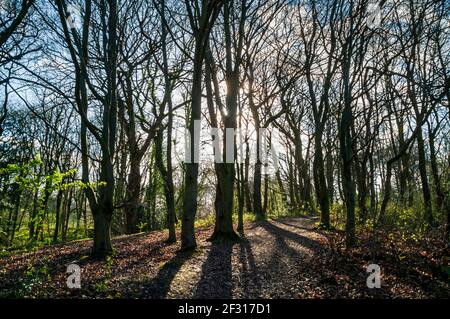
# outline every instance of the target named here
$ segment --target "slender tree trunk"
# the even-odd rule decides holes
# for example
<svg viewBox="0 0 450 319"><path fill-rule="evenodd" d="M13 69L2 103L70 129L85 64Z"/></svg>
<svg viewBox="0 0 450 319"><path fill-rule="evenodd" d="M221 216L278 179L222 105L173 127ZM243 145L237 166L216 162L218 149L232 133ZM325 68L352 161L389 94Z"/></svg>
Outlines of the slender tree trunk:
<svg viewBox="0 0 450 319"><path fill-rule="evenodd" d="M333 172L334 174L333 156L331 143L329 139L328 138L327 146L328 148L326 160L326 178L327 188L328 192L329 204L332 205L334 201L334 177Z"/></svg>
<svg viewBox="0 0 450 319"><path fill-rule="evenodd" d="M244 228L243 213L244 215L244 196L245 198L244 183L243 177L244 171L243 164L237 164L238 174L237 188L238 194L238 225L237 230L241 233L243 232Z"/></svg>
<svg viewBox="0 0 450 319"><path fill-rule="evenodd" d="M30 212L30 220L28 225L29 229L29 240L32 241L36 236L35 237L36 229L36 220L39 208L38 205L38 193L37 189L34 193L33 198L33 207L31 211Z"/></svg>
<svg viewBox="0 0 450 319"><path fill-rule="evenodd" d="M253 211L252 204L252 199L249 182L249 176L250 156L250 149L249 145L248 138L246 135L246 143L245 141L246 147L246 152L244 168L244 182L245 200L246 208L247 212L251 212Z"/></svg>
<svg viewBox="0 0 450 319"><path fill-rule="evenodd" d="M257 220L264 220L264 215L262 209L261 188L262 176L261 167L262 169L262 164L260 156L260 147L261 149L260 140L260 134L259 129L257 129L256 138L257 139L256 146L256 151L257 153L256 158L256 162L254 168L254 174L253 197L253 207L255 215ZM259 121L255 121L255 126L258 128L259 126Z"/></svg>
<svg viewBox="0 0 450 319"><path fill-rule="evenodd" d="M430 186L429 186L426 167L425 150L424 142L423 137L422 130L419 130L417 137L418 150L419 160L419 171L422 185L422 189L424 204L425 218L429 226L432 226L434 222L433 219L432 206Z"/></svg>
<svg viewBox="0 0 450 319"><path fill-rule="evenodd" d="M62 199L63 195L63 191L61 189L59 190L58 191L56 201L56 209L55 216L56 214L55 227L53 237L53 242L57 242L59 233L58 234L59 229L60 221Z"/></svg>
<svg viewBox="0 0 450 319"><path fill-rule="evenodd" d="M340 151L342 162L342 185L346 211L346 242L347 246L352 246L356 243L355 226L355 188L353 180L352 172L353 142L351 134L351 130L353 119L351 104L352 100L350 82L350 53L348 47L351 47L351 43L347 43L347 47L346 52L345 62L343 66L344 103L344 108L341 117L339 128Z"/></svg>
<svg viewBox="0 0 450 319"><path fill-rule="evenodd" d="M328 191L326 183L325 170L322 148L322 133L320 132L316 132L315 139L315 148L313 166L313 171L315 187L316 195L320 207L321 219L321 224L323 227L328 229L330 227L329 200Z"/></svg>
<svg viewBox="0 0 450 319"><path fill-rule="evenodd" d="M197 39L196 42L194 57L194 66L192 84L191 101L191 115L189 123L189 127L190 139L189 143L191 152L190 157L190 163L185 163L185 189L184 194L182 222L181 239L181 246L183 250L194 249L196 246L194 223L197 210L198 178L198 163L194 159L194 154L199 154L199 143L195 140L196 138L194 127L195 121L200 121L201 115L201 97L202 93L201 89L204 52L204 48L202 44L202 39Z"/></svg>
<svg viewBox="0 0 450 319"><path fill-rule="evenodd" d="M130 172L128 177L127 196L125 197L126 201L125 205L126 219L126 230L127 234L133 234L139 232L138 224L140 220L139 215L140 207L141 177L140 166L141 158L132 152L130 155Z"/></svg>
<svg viewBox="0 0 450 319"><path fill-rule="evenodd" d="M162 148L163 139L161 134L158 134L156 144L156 160L159 170L164 182L164 191L166 200L167 214L167 225L169 232L167 242L172 243L176 242L176 227L177 220L175 206L175 198L173 178L172 159L172 140L173 118L172 91L172 84L169 72L167 52L167 36L168 32L165 22L165 1L163 0L161 2L162 47L163 59L163 67L165 86L165 100L168 107L167 139L166 154L165 158L167 163L165 168L162 156L163 153Z"/></svg>
<svg viewBox="0 0 450 319"><path fill-rule="evenodd" d="M9 242L12 246L14 240L16 228L17 226L17 220L19 215L21 198L22 191L18 191L18 193L15 201L14 208L13 220L11 230L11 234Z"/></svg>
<svg viewBox="0 0 450 319"><path fill-rule="evenodd" d="M269 204L268 206L269 198L269 178L267 174L264 174L264 199L262 213L263 211L264 218L266 218L268 213L267 208L268 210Z"/></svg>
<svg viewBox="0 0 450 319"><path fill-rule="evenodd" d="M254 171L253 194L253 210L256 216L256 220L264 220L265 218L262 209L261 186L262 178L261 143L261 138L262 139L260 130L261 126L259 118L258 110L253 100L253 95L252 91L253 83L253 76L251 70L251 76L249 80L250 93L249 96L249 106L251 110L256 130L256 162L254 166Z"/></svg>
<svg viewBox="0 0 450 319"><path fill-rule="evenodd" d="M278 185L280 191L283 204L284 207L286 207L288 206L288 202L284 185L283 186L283 181L281 175L280 170L277 170L276 175L276 177Z"/></svg>
<svg viewBox="0 0 450 319"><path fill-rule="evenodd" d="M155 154L156 162L164 183L163 185L166 202L167 214L167 225L169 232L169 236L166 242L172 243L176 242L176 229L175 231L176 218L174 194L173 182L164 164L163 159L163 154L162 147L163 141L162 134L157 134L155 146L156 148ZM168 145L167 157L166 158L167 162L171 161L171 157L169 157L170 151L169 152L170 146ZM166 143L171 144L170 140ZM171 134L168 132L169 136Z"/></svg>
<svg viewBox="0 0 450 319"><path fill-rule="evenodd" d="M65 217L64 222L62 226L63 238L64 238L63 241L66 241L68 229L70 218L71 209L71 205L73 194L73 189L70 189L70 190L66 199L65 212Z"/></svg>
<svg viewBox="0 0 450 319"><path fill-rule="evenodd" d="M443 211L447 218L447 236L448 234L448 222L450 214L450 200L446 196L444 192L439 174L435 145L435 141L434 132L430 131L429 136L430 158L431 166L433 179L436 192L436 206Z"/></svg>

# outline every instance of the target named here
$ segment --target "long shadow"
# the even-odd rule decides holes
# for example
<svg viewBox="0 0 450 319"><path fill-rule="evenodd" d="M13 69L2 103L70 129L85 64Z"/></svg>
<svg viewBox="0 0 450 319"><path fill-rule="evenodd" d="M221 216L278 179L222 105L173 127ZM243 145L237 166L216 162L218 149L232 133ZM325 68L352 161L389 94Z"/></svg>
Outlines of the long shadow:
<svg viewBox="0 0 450 319"><path fill-rule="evenodd" d="M162 242L158 242L152 245L148 245L144 254L142 254L140 258L136 258L134 252L129 252L125 250L120 252L114 259L123 259L127 260L127 265L120 270L124 272L128 271L132 271L135 267L149 264L148 263L148 259L162 254L162 250L170 244Z"/></svg>
<svg viewBox="0 0 450 319"><path fill-rule="evenodd" d="M242 298L257 298L259 295L261 290L262 284L260 279L257 275L259 271L258 267L255 260L250 243L246 238L239 245L239 262L242 268L242 286L243 293Z"/></svg>
<svg viewBox="0 0 450 319"><path fill-rule="evenodd" d="M315 229L302 226L296 225L292 223L290 223L283 219L277 219L276 222L277 222L284 225L295 228L302 230L304 230L313 232L317 231Z"/></svg>
<svg viewBox="0 0 450 319"><path fill-rule="evenodd" d="M263 223L262 227L275 236L278 243L282 242L287 246L285 242L285 237L296 242L303 246L312 250L316 252L320 250L323 247L318 242L307 237L287 230L277 226L272 223L268 222L264 224Z"/></svg>
<svg viewBox="0 0 450 319"><path fill-rule="evenodd" d="M299 276L308 278L310 283L314 283L314 286L321 286L326 293L326 298L334 298L339 295L345 295L345 290L335 279L335 274L347 274L351 276L363 272L357 265L344 265L348 267L335 267L327 262L323 264L317 262L326 257L325 253L328 249L317 242L309 238L287 230L270 223L267 223L261 226L274 236L274 240L275 250L269 262L280 273L289 272L295 278ZM293 248L288 244L288 240L293 241L302 246L311 250L312 255L307 252L299 251ZM295 264L294 268L287 266L283 261L283 256ZM309 297L309 289L305 286L306 292L304 289L302 293ZM287 280L286 285L291 285L289 275L284 279ZM278 296L271 296L281 298ZM281 280L278 276L278 280ZM282 298L287 296L281 296Z"/></svg>
<svg viewBox="0 0 450 319"><path fill-rule="evenodd" d="M361 265L355 264L349 256L343 253L333 252L335 258L333 263L329 260L320 268L315 271L312 269L302 269L303 273L313 279L318 279L318 284L327 286L328 288L332 287L335 289L329 289L330 294L327 298L341 297L346 296L346 288L339 285L331 276L332 274L349 276L357 285L358 295L365 297L372 297L381 298L392 297L394 294L389 290L382 287L382 289L367 289L365 282L367 275L365 267ZM298 260L302 254L292 248L287 244L286 239L292 240L320 254L328 249L317 242L301 235L289 231L270 223L261 225L275 236L275 244L278 248L277 251L286 253L289 258ZM408 283L421 286L425 291L430 289L426 284L430 282L429 278L417 269L411 267L401 263L395 266L391 261L383 264L384 269L389 269L389 272L405 279L405 283ZM273 255L271 262L277 263L280 256ZM441 294L448 295L448 291ZM439 292L434 291L433 293L439 294ZM412 278L418 278L413 281ZM377 259L372 262L376 263Z"/></svg>
<svg viewBox="0 0 450 319"><path fill-rule="evenodd" d="M169 261L165 263L158 273L152 280L148 282L143 285L143 292L146 298L162 299L166 298L168 293L170 289L171 284L176 275L179 271L186 261L190 259L194 253L194 251L187 251L185 252L179 252Z"/></svg>
<svg viewBox="0 0 450 319"><path fill-rule="evenodd" d="M193 298L200 298L198 299L209 298L219 298L223 299L232 297L232 267L231 262L233 247L235 243L220 241L213 241L209 253L205 262L202 264L201 277L199 281Z"/></svg>

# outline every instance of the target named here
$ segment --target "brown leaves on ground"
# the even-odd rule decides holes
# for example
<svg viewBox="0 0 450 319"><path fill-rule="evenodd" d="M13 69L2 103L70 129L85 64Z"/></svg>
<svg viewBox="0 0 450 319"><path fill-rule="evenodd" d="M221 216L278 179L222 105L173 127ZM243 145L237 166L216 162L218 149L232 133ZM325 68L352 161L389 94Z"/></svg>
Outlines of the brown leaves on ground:
<svg viewBox="0 0 450 319"><path fill-rule="evenodd" d="M245 237L240 243L212 242L207 241L213 229L197 229L198 247L194 252L178 252L178 244L164 244L165 232L155 232L114 238L115 256L105 261L93 260L88 257L91 241L74 242L69 244L49 246L38 251L0 258L0 297L107 298L418 298L449 297L448 280L438 268L448 261L444 255L411 245L389 247L373 241L369 238L362 238L359 248L347 250L340 245L342 237L339 233L314 231L315 218L290 218L267 222L248 223L245 229ZM72 262L81 266L81 289L69 289L66 285L66 266ZM366 283L368 274L365 270L372 262L382 267L381 289L368 289Z"/></svg>

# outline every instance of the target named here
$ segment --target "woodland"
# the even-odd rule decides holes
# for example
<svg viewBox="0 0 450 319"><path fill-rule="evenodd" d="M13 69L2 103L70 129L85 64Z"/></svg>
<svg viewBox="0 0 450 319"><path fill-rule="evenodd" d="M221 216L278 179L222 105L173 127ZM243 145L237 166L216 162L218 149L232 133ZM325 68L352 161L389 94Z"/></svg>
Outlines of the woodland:
<svg viewBox="0 0 450 319"><path fill-rule="evenodd" d="M446 0L0 0L0 298L445 298L449 298L450 170L450 2ZM81 267L81 288L71 289L66 285L68 264ZM368 287L369 264L381 268L381 287Z"/></svg>

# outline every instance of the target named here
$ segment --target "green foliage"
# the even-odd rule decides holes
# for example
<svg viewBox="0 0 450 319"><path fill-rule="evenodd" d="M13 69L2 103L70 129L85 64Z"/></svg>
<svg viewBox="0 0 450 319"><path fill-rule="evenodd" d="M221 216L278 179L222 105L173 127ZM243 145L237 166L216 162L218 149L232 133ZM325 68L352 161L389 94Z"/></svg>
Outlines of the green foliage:
<svg viewBox="0 0 450 319"><path fill-rule="evenodd" d="M195 220L195 223L194 221L195 228L203 228L213 226L215 223L215 216L214 214L210 214L205 217L200 219ZM179 226L181 229L181 224Z"/></svg>
<svg viewBox="0 0 450 319"><path fill-rule="evenodd" d="M332 230L337 229L332 225L328 226L330 227L325 226L325 224L320 221L316 223L315 224L315 228L319 230Z"/></svg>
<svg viewBox="0 0 450 319"><path fill-rule="evenodd" d="M403 240L411 240L416 242L422 240L426 234L427 228L423 212L423 210L417 207L415 208L409 207L409 208L398 205L394 203L390 203L386 209L385 226L400 231Z"/></svg>
<svg viewBox="0 0 450 319"><path fill-rule="evenodd" d="M36 293L36 291L40 290L45 282L51 281L51 277L49 269L47 264L48 260L44 259L38 265L28 264L24 276L19 278L18 287L14 292L14 297L18 297L21 298L30 296Z"/></svg>
<svg viewBox="0 0 450 319"><path fill-rule="evenodd" d="M9 163L6 167L0 169L0 176L5 186L17 186L21 189L35 189L39 186L42 181L39 176L38 172L39 168L43 163L38 156L32 160L28 163L21 165Z"/></svg>
<svg viewBox="0 0 450 319"><path fill-rule="evenodd" d="M148 228L148 223L143 221L140 221L137 226L139 230L139 232L143 232L144 230Z"/></svg>
<svg viewBox="0 0 450 319"><path fill-rule="evenodd" d="M255 214L246 212L244 212L243 217L243 221L244 223L249 222L254 222L256 219ZM233 219L234 223L237 223L238 221L238 217L236 213L234 216L233 214Z"/></svg>
<svg viewBox="0 0 450 319"><path fill-rule="evenodd" d="M277 208L277 209L272 210L267 213L267 217L270 219L274 219L284 217L299 217L307 215L311 213L308 210L306 205L302 205L298 207L292 208L287 208L287 207L283 205L278 207Z"/></svg>
<svg viewBox="0 0 450 319"><path fill-rule="evenodd" d="M106 292L108 288L108 286L106 282L101 282L96 284L95 284L94 288L96 292L102 293L100 292Z"/></svg>
<svg viewBox="0 0 450 319"><path fill-rule="evenodd" d="M214 214L210 214L203 218L197 219L196 219L194 224L196 229L197 228L204 228L213 226L215 223L215 216ZM246 222L251 222L255 221L255 215L252 213L244 212L243 217L244 224ZM233 223L236 224L238 223L238 216L235 212L232 217L233 219ZM177 229L181 229L181 222L179 221L180 222L176 225Z"/></svg>
<svg viewBox="0 0 450 319"><path fill-rule="evenodd" d="M11 251L4 249L0 249L0 258L9 257L11 255Z"/></svg>
<svg viewBox="0 0 450 319"><path fill-rule="evenodd" d="M345 214L345 210L343 204L339 203L335 203L330 206L330 225L333 229L340 230L344 230L345 228L345 221L346 219ZM316 226L320 227L319 225Z"/></svg>
<svg viewBox="0 0 450 319"><path fill-rule="evenodd" d="M109 287L109 282L111 279L113 275L112 268L113 270L114 260L114 251L113 254L106 257L103 268L105 274L101 281L100 282L95 284L94 287L95 291L99 293L104 293L108 291Z"/></svg>
<svg viewBox="0 0 450 319"><path fill-rule="evenodd" d="M427 231L427 224L424 217L422 204L419 200L413 207L407 207L397 204L394 202L389 203L386 210L383 226L384 231L388 232L393 231L399 231L401 235L402 240L409 240L415 242L419 242L424 238ZM345 223L346 219L344 205L336 203L331 206L330 213L330 220L332 225L338 230L345 230ZM365 224L357 223L357 231L365 230L372 231L378 227L377 222L377 216L369 216L364 223ZM356 212L357 220L359 220L359 210L357 207ZM380 209L379 205L375 208L378 213ZM316 225L320 228L320 224Z"/></svg>
<svg viewBox="0 0 450 319"><path fill-rule="evenodd" d="M43 174L47 169L38 154L34 159L26 163L22 164L9 163L0 169L0 179L2 186L1 190L6 196L1 196L0 205L0 246L8 246L13 249L22 248L26 246L29 249L52 243L52 235L48 232L53 232L54 228L54 223L48 202L54 192L60 190L65 191L71 189L81 189L87 187L97 187L102 183L84 183L73 179L77 171L73 169L61 172L56 168L48 174ZM35 198L29 202L27 207L19 206L18 217L20 221L19 227L14 234L14 241L9 243L9 239L11 227L11 221L4 216L11 216L17 202L21 197ZM42 241L39 236L38 240L34 240L30 241L29 225L40 226L42 230L47 230L48 234ZM79 234L76 228L73 235L69 234L70 239L77 239L86 236L83 234ZM32 207L29 206L34 205L36 209L32 215L31 213ZM2 211L7 213L1 215Z"/></svg>

